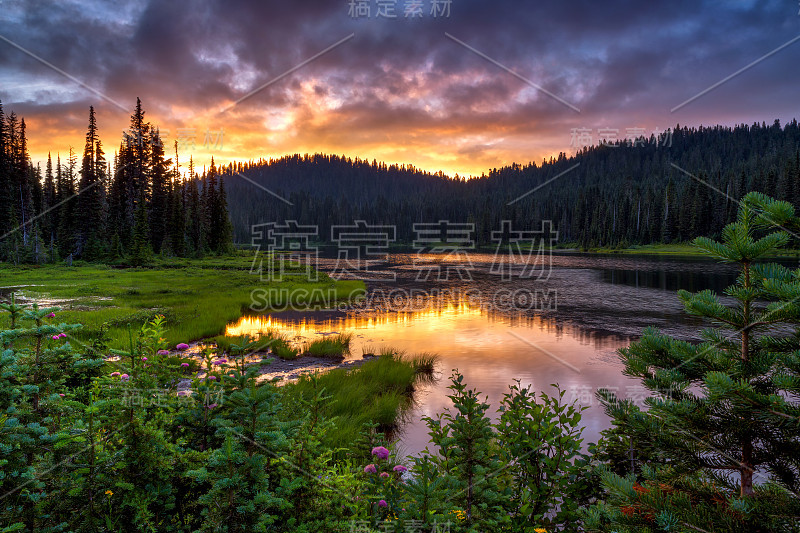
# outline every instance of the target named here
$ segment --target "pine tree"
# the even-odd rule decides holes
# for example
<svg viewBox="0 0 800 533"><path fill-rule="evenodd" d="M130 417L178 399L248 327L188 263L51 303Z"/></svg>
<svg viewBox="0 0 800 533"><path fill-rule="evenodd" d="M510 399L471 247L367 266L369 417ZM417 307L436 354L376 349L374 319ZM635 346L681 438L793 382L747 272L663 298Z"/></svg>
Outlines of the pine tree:
<svg viewBox="0 0 800 533"><path fill-rule="evenodd" d="M203 177L203 214L204 212L203 226L204 240L206 245L211 252L216 252L219 242L219 231L216 225L218 205L217 176L217 170L212 156L211 163L208 170Z"/></svg>
<svg viewBox="0 0 800 533"><path fill-rule="evenodd" d="M194 176L190 170L190 178L185 187L188 187L187 202L187 219L188 223L187 234L191 255L199 258L203 255L205 247L205 239L204 226L205 215L198 185L198 179ZM193 168L190 159L190 168Z"/></svg>
<svg viewBox="0 0 800 533"><path fill-rule="evenodd" d="M151 247L150 234L146 204L143 196L138 203L136 213L130 253L130 260L132 265L137 266L142 266L148 263L152 256L153 252Z"/></svg>
<svg viewBox="0 0 800 533"><path fill-rule="evenodd" d="M149 167L150 197L150 219L151 245L155 253L160 253L166 234L170 196L170 182L167 168L171 161L164 161L164 150L160 135L157 129L152 134L150 141L151 146L149 151L150 159Z"/></svg>
<svg viewBox="0 0 800 533"><path fill-rule="evenodd" d="M219 181L219 187L214 215L214 222L216 229L216 235L217 243L215 251L220 254L230 253L232 249L233 234L233 230L228 210L227 199L224 182L224 175L221 175Z"/></svg>
<svg viewBox="0 0 800 533"><path fill-rule="evenodd" d="M49 152L46 166L45 179L43 188L44 200L43 211L48 213L45 216L43 223L45 237L48 243L53 243L55 239L56 224L57 220L56 214L51 211L56 204L56 186L53 172L51 155Z"/></svg>
<svg viewBox="0 0 800 533"><path fill-rule="evenodd" d="M76 176L75 171L77 164L76 156L72 147L70 147L67 164L60 179L63 183L59 194L61 195L61 203L59 215L58 237L59 251L62 256L66 257L75 253L78 227L76 221L77 207L76 192ZM59 173L61 167L59 161Z"/></svg>
<svg viewBox="0 0 800 533"><path fill-rule="evenodd" d="M724 292L736 303L729 305L708 289L694 294L680 290L679 296L689 314L709 320L716 328L702 331L703 343L697 344L676 340L653 329L646 330L641 340L620 351L627 375L638 377L655 396L648 399L646 413L602 390L600 396L616 427L635 441L646 443L652 454L649 463L641 466L641 475L624 478L609 472L603 476L609 502L594 515L595 529L622 531L653 531L790 531L800 521L800 401L800 332L796 325L800 320L800 271L760 261L788 242L788 234L779 228L800 226L792 205L752 192L743 199L736 222L725 227L721 242L699 237L694 242L699 249L721 261L739 264L740 274L736 283Z"/></svg>
<svg viewBox="0 0 800 533"><path fill-rule="evenodd" d="M99 259L103 254L102 249L102 239L105 234L104 185L105 162L100 144L94 109L90 105L89 122L80 173L81 177L79 184L77 201L78 209L77 253L86 259L93 260Z"/></svg>
<svg viewBox="0 0 800 533"><path fill-rule="evenodd" d="M9 149L9 141L7 133L6 118L2 106L2 102L0 102L0 259L4 259L4 250L7 249L8 239L7 233L13 229L12 222L13 216L12 209L12 192L10 178L10 167L8 151Z"/></svg>

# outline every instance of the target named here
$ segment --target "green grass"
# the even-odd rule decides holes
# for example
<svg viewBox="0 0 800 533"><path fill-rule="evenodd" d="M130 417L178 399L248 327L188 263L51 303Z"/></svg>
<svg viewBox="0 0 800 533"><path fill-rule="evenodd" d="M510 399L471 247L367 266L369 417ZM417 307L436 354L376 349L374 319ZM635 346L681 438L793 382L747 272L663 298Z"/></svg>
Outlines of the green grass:
<svg viewBox="0 0 800 533"><path fill-rule="evenodd" d="M306 345L304 354L312 356L330 358L341 358L350 353L350 344L352 340L352 334L346 333L329 336L322 339L316 340L311 342Z"/></svg>
<svg viewBox="0 0 800 533"><path fill-rule="evenodd" d="M585 250L580 248L577 243L561 243L554 248L557 250L572 250L587 253L634 255L668 255L702 257L707 257L709 256L690 243L653 244L641 245L633 245L626 247L596 247ZM800 254L800 250L781 250L773 256L777 258L784 257L795 257Z"/></svg>
<svg viewBox="0 0 800 533"><path fill-rule="evenodd" d="M325 408L327 417L336 417L334 427L327 435L328 442L335 447L347 447L356 441L366 424L377 424L380 431L391 431L396 428L405 411L413 405L413 394L416 384L424 377L424 373L420 373L412 357L385 354L366 362L356 369L335 369L316 376L318 388L324 388L325 395L332 396ZM286 395L284 405L300 405L299 397L310 400L314 391L312 379L304 375L296 383L284 385L282 392Z"/></svg>
<svg viewBox="0 0 800 533"><path fill-rule="evenodd" d="M361 281L334 281L321 272L317 282L307 282L300 269L290 272L279 282L263 281L259 275L250 272L252 255L241 254L233 256L193 260L184 259L168 262L159 262L149 268L114 268L103 265L80 265L12 266L0 263L0 287L27 285L22 291L26 297L66 300L52 305L63 308L56 320L67 323L81 323L85 326L77 336L79 340L92 341L105 326L110 347L126 348L128 324L137 329L147 320L159 314L166 316L168 331L165 338L170 345L221 335L227 324L241 317L253 302L253 290L257 295L257 305L272 309L285 305L287 293L301 305L317 305L329 294L338 299L345 299L365 288ZM5 327L7 318L0 316L0 327Z"/></svg>

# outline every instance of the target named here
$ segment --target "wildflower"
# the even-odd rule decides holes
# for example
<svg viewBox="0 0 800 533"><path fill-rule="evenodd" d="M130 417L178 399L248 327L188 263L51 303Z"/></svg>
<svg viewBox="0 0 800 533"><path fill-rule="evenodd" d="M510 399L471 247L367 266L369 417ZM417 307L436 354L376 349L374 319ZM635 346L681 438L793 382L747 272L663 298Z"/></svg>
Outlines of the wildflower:
<svg viewBox="0 0 800 533"><path fill-rule="evenodd" d="M386 472L381 472L380 477L385 479L389 477L389 474Z"/></svg>
<svg viewBox="0 0 800 533"><path fill-rule="evenodd" d="M158 350L157 354L163 356L167 356L169 355L169 351L167 350Z"/></svg>
<svg viewBox="0 0 800 533"><path fill-rule="evenodd" d="M67 336L67 334L66 333L62 333L57 336L60 338L66 338Z"/></svg>
<svg viewBox="0 0 800 533"><path fill-rule="evenodd" d="M120 378L122 381L126 381L129 380L130 376L127 374L122 374L120 377Z"/></svg>
<svg viewBox="0 0 800 533"><path fill-rule="evenodd" d="M61 393L59 393L60 398L61 397L65 397L65 394Z"/></svg>
<svg viewBox="0 0 800 533"><path fill-rule="evenodd" d="M215 365L220 365L226 363L227 363L227 359L222 359L214 361L211 363Z"/></svg>
<svg viewBox="0 0 800 533"><path fill-rule="evenodd" d="M57 335L53 335L55 336L52 336L53 341L54 340L58 340L60 337Z"/></svg>
<svg viewBox="0 0 800 533"><path fill-rule="evenodd" d="M217 379L216 376L212 376L214 375L210 376L207 378L210 380L215 380Z"/></svg>
<svg viewBox="0 0 800 533"><path fill-rule="evenodd" d="M388 507L388 505L386 501L382 499L378 501L378 505L381 507Z"/></svg>
<svg viewBox="0 0 800 533"><path fill-rule="evenodd" d="M185 343L181 343L176 346L176 349L180 351L187 350L189 347L189 345Z"/></svg>
<svg viewBox="0 0 800 533"><path fill-rule="evenodd" d="M55 316L56 316L54 312L52 312L47 315L47 318L55 318Z"/></svg>
<svg viewBox="0 0 800 533"><path fill-rule="evenodd" d="M377 470L375 465L373 464L369 464L364 468L364 472L367 473L377 473Z"/></svg>
<svg viewBox="0 0 800 533"><path fill-rule="evenodd" d="M107 490L106 489L105 494L109 497L113 496L113 492L111 490Z"/></svg>
<svg viewBox="0 0 800 533"><path fill-rule="evenodd" d="M120 376L120 372L114 372L110 374L111 377L115 377Z"/></svg>
<svg viewBox="0 0 800 533"><path fill-rule="evenodd" d="M190 366L190 364L186 362L185 362L181 364L181 367L185 367L186 368Z"/></svg>
<svg viewBox="0 0 800 533"><path fill-rule="evenodd" d="M378 446L378 447L373 448L371 453L376 456L380 459L387 459L389 455L389 450L386 448L382 446Z"/></svg>
<svg viewBox="0 0 800 533"><path fill-rule="evenodd" d="M541 528L541 527L539 528L535 528L534 531L536 533L547 533L545 528Z"/></svg>
<svg viewBox="0 0 800 533"><path fill-rule="evenodd" d="M393 471L396 472L402 473L407 471L407 469L405 466L401 465L397 465L393 467Z"/></svg>
<svg viewBox="0 0 800 533"><path fill-rule="evenodd" d="M143 362L148 360L147 357L142 357L141 359Z"/></svg>

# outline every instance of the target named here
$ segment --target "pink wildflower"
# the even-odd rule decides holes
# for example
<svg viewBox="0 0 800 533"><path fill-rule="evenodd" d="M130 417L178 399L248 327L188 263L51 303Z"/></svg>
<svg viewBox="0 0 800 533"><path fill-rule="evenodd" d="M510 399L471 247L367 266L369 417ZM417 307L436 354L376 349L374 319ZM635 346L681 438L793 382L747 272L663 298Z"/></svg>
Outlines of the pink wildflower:
<svg viewBox="0 0 800 533"><path fill-rule="evenodd" d="M383 507L388 507L388 505L386 501L382 499L378 501L378 506Z"/></svg>
<svg viewBox="0 0 800 533"><path fill-rule="evenodd" d="M127 374L122 374L120 377L120 378L122 381L126 381L129 380L130 376Z"/></svg>
<svg viewBox="0 0 800 533"><path fill-rule="evenodd" d="M59 335L55 335L53 336L52 337L53 340L58 340L60 338Z"/></svg>
<svg viewBox="0 0 800 533"><path fill-rule="evenodd" d="M146 357L142 357L142 359L141 359L143 362L148 360L148 358Z"/></svg>
<svg viewBox="0 0 800 533"><path fill-rule="evenodd" d="M377 447L373 448L371 453L376 456L380 459L387 459L389 455L389 450L382 446Z"/></svg>
<svg viewBox="0 0 800 533"><path fill-rule="evenodd" d="M47 318L55 318L55 316L56 316L54 312L52 312L47 315Z"/></svg>
<svg viewBox="0 0 800 533"><path fill-rule="evenodd" d="M183 367L189 367L190 365L191 364L185 362L180 365Z"/></svg>
<svg viewBox="0 0 800 533"><path fill-rule="evenodd" d="M396 465L393 469L394 472L400 472L398 473L406 472L407 470L407 468L405 466L401 465Z"/></svg>
<svg viewBox="0 0 800 533"><path fill-rule="evenodd" d="M181 351L186 350L189 348L189 345L185 343L181 343L176 346L176 349Z"/></svg>
<svg viewBox="0 0 800 533"><path fill-rule="evenodd" d="M160 350L156 353L159 355L164 356L168 356L170 352L167 350Z"/></svg>
<svg viewBox="0 0 800 533"><path fill-rule="evenodd" d="M120 376L120 372L114 372L110 374L111 377L115 377Z"/></svg>
<svg viewBox="0 0 800 533"><path fill-rule="evenodd" d="M369 464L364 468L364 472L367 473L377 473L377 470L375 465L373 464Z"/></svg>

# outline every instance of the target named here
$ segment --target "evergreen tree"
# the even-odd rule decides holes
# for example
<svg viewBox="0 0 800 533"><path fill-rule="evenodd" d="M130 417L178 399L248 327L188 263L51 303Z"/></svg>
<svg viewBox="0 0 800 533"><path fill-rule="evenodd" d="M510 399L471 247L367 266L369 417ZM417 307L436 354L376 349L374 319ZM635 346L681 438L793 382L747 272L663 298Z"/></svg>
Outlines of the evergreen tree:
<svg viewBox="0 0 800 533"><path fill-rule="evenodd" d="M12 194L10 175L9 146L9 141L7 133L6 118L0 101L0 259L4 259L4 252L7 248L8 240L8 232L12 230L13 211Z"/></svg>
<svg viewBox="0 0 800 533"><path fill-rule="evenodd" d="M151 146L149 152L150 157L149 168L149 180L151 193L150 198L150 217L151 245L155 253L160 253L166 235L170 200L170 181L167 168L171 161L165 161L163 146L159 132L156 128L152 134L150 141Z"/></svg>
<svg viewBox="0 0 800 533"><path fill-rule="evenodd" d="M145 200L141 197L137 208L130 252L130 260L132 265L137 266L142 266L149 262L152 257L153 252L151 247L150 232L148 221L148 215Z"/></svg>
<svg viewBox="0 0 800 533"><path fill-rule="evenodd" d="M77 254L91 260L99 259L102 255L102 241L105 234L104 187L105 162L99 139L94 109L90 106L89 122L80 173L81 177L78 189L79 194L77 198L78 211Z"/></svg>
<svg viewBox="0 0 800 533"><path fill-rule="evenodd" d="M641 340L620 351L627 375L638 377L655 396L648 399L646 413L602 390L600 397L622 433L646 445L650 456L637 477L632 473L626 479L608 471L603 477L609 500L593 517L595 529L627 531L788 531L796 529L800 516L800 402L800 329L796 329L800 318L800 271L760 261L788 242L788 234L778 228L800 226L792 205L752 192L743 199L736 222L725 227L721 243L707 238L696 238L695 245L714 258L739 265L740 273L736 283L724 292L736 303L728 305L709 289L695 294L680 290L679 297L690 314L709 320L716 328L703 330L704 342L696 345L669 337L649 328ZM794 333L786 334L788 326L795 327Z"/></svg>
<svg viewBox="0 0 800 533"><path fill-rule="evenodd" d="M44 200L43 207L43 211L47 213L43 222L44 232L47 242L52 244L55 240L56 225L57 219L56 214L51 212L56 204L56 189L55 178L53 172L51 154L48 152L48 156L45 174L45 179L43 187Z"/></svg>

